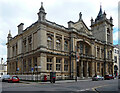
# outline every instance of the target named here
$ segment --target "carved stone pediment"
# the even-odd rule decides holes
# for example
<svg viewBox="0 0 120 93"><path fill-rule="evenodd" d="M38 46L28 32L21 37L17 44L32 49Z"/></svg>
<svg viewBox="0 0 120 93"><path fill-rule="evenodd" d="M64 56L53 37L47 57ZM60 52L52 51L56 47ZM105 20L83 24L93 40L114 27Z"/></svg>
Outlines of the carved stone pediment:
<svg viewBox="0 0 120 93"><path fill-rule="evenodd" d="M83 21L79 21L74 24L74 28L79 32L86 33L87 34L91 34L91 33L87 27L84 23Z"/></svg>

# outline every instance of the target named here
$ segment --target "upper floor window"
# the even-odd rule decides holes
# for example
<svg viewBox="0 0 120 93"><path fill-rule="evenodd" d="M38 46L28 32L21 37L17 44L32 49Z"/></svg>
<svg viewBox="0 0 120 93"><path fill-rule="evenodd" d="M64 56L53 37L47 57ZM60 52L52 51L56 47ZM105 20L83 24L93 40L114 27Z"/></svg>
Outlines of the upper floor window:
<svg viewBox="0 0 120 93"><path fill-rule="evenodd" d="M83 53L83 45L84 44L80 43L80 53Z"/></svg>
<svg viewBox="0 0 120 93"><path fill-rule="evenodd" d="M16 42L15 49L15 55L17 55L18 47L17 43Z"/></svg>
<svg viewBox="0 0 120 93"><path fill-rule="evenodd" d="M68 51L68 41L65 41L64 44L64 50L67 51Z"/></svg>
<svg viewBox="0 0 120 93"><path fill-rule="evenodd" d="M101 49L101 57L104 58L104 49Z"/></svg>
<svg viewBox="0 0 120 93"><path fill-rule="evenodd" d="M107 57L109 60L110 57L109 50L107 53Z"/></svg>
<svg viewBox="0 0 120 93"><path fill-rule="evenodd" d="M117 56L114 56L114 60L116 64L117 62Z"/></svg>
<svg viewBox="0 0 120 93"><path fill-rule="evenodd" d="M32 35L28 36L28 51L31 51L32 49Z"/></svg>
<svg viewBox="0 0 120 93"><path fill-rule="evenodd" d="M50 49L52 49L52 39L53 38L49 37L47 39L47 47Z"/></svg>
<svg viewBox="0 0 120 93"><path fill-rule="evenodd" d="M100 49L101 48L97 47L97 57L99 57Z"/></svg>
<svg viewBox="0 0 120 93"><path fill-rule="evenodd" d="M88 52L88 48L89 47L85 46L85 53L87 56Z"/></svg>
<svg viewBox="0 0 120 93"><path fill-rule="evenodd" d="M26 38L23 40L23 52L26 52L27 43Z"/></svg>
<svg viewBox="0 0 120 93"><path fill-rule="evenodd" d="M61 43L59 39L57 39L56 42L56 48L57 50L61 50Z"/></svg>
<svg viewBox="0 0 120 93"><path fill-rule="evenodd" d="M15 56L15 47L13 45L12 50L12 55Z"/></svg>

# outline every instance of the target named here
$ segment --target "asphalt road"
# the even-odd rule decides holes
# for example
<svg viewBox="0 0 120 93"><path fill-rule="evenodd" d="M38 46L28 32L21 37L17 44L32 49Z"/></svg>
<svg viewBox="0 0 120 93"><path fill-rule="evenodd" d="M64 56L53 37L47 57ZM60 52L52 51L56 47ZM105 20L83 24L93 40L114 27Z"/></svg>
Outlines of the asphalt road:
<svg viewBox="0 0 120 93"><path fill-rule="evenodd" d="M45 92L43 93L48 92L52 92L50 93L57 92L55 91L62 93L60 92L65 93L63 92L67 93L66 92L72 93L76 92L75 93L81 92L80 93L82 92L87 93L91 92L89 93L93 92L91 93L119 93L118 90L119 92L118 85L118 79L113 79L115 80L108 80L96 81L88 80L84 81L72 82L66 83L68 82L59 83L57 82L53 84L49 83L25 83L27 82L21 83L11 83L3 82L2 85L2 90L3 92L1 93L15 93L12 91L16 91L15 92L16 93L17 90L17 92L18 93L19 93L18 91L22 91L21 93L29 91L29 93L34 93L32 92L36 93L40 91ZM13 92L10 92L11 91Z"/></svg>

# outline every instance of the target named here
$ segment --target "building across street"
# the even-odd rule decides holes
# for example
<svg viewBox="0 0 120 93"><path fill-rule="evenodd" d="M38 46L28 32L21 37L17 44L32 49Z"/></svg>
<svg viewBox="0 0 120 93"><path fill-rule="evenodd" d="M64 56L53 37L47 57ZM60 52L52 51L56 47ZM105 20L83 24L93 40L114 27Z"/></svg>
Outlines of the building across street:
<svg viewBox="0 0 120 93"><path fill-rule="evenodd" d="M113 47L113 20L111 16L108 20L106 17L106 13L102 11L102 6L100 6L100 10L97 15L96 19L91 18L91 24L90 29L87 27L82 18L82 14L80 11L79 16L79 18L77 22L69 21L68 23L68 27L65 27L61 25L57 24L46 19L46 13L42 2L38 14L38 20L34 23L25 29L23 29L24 23L21 23L18 27L18 34L14 37L13 38L11 34L10 31L8 35L7 50L7 64L8 68L7 73L11 75L16 75L25 76L38 75L38 78L47 75L48 80L50 76L50 72L56 72L56 79L75 79L77 76L79 79L84 78L88 78L94 76L95 74L103 76L107 74L109 74L113 75L114 73L114 67L113 52L114 54ZM31 79L32 77L28 78Z"/></svg>

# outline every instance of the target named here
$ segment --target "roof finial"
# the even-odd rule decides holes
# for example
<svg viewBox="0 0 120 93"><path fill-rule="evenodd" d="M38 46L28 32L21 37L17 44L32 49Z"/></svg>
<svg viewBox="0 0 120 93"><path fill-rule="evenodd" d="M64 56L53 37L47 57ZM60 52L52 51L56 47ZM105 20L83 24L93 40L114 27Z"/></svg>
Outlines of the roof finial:
<svg viewBox="0 0 120 93"><path fill-rule="evenodd" d="M100 1L100 9L102 7L102 3Z"/></svg>
<svg viewBox="0 0 120 93"><path fill-rule="evenodd" d="M45 11L43 6L43 2L41 2L41 6L39 10L44 12Z"/></svg>
<svg viewBox="0 0 120 93"><path fill-rule="evenodd" d="M80 11L79 16L79 20L83 19L82 18L82 13Z"/></svg>
<svg viewBox="0 0 120 93"><path fill-rule="evenodd" d="M11 31L9 29L9 34L11 34Z"/></svg>
<svg viewBox="0 0 120 93"><path fill-rule="evenodd" d="M43 2L41 2L41 6L43 7Z"/></svg>

